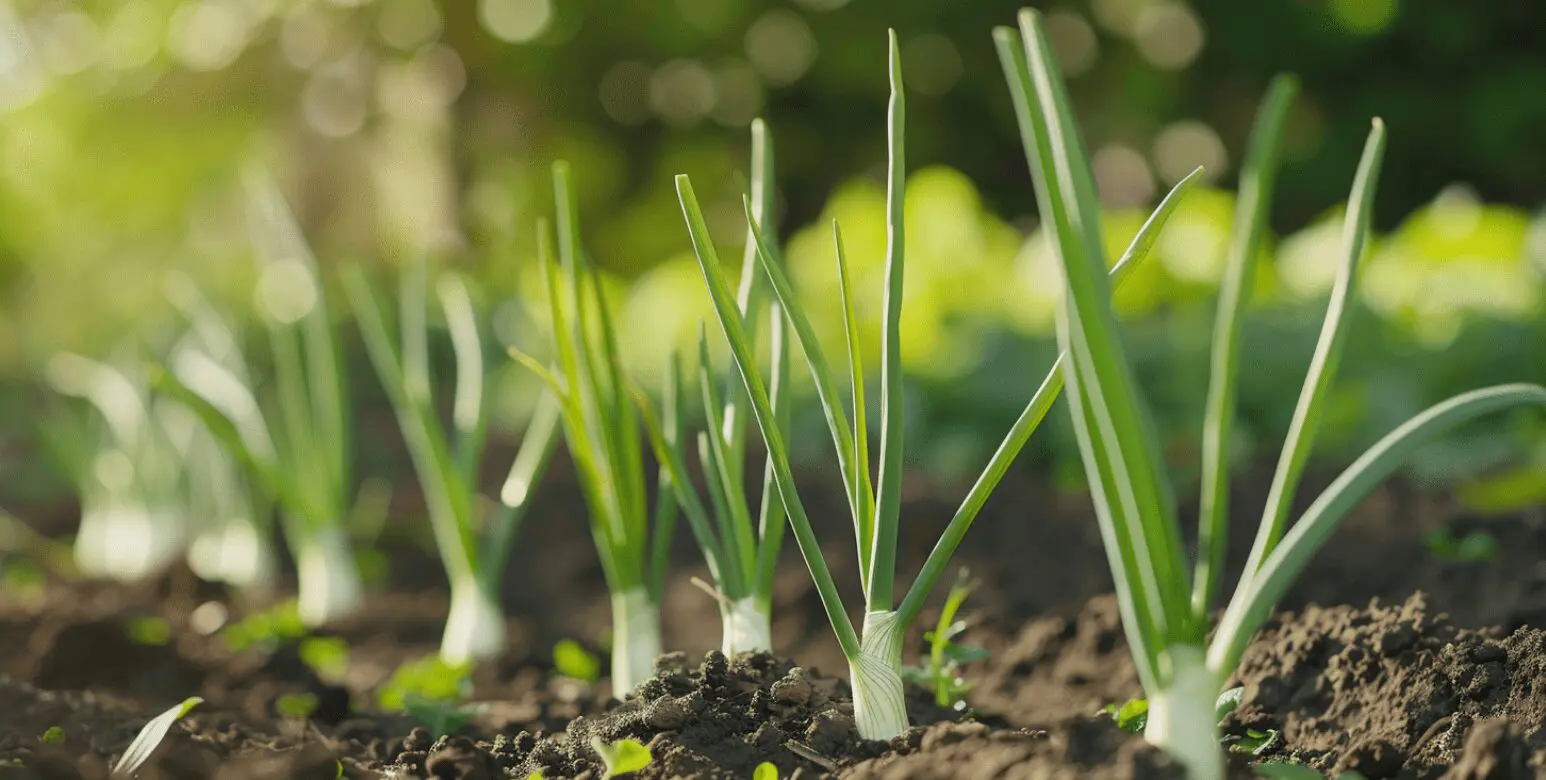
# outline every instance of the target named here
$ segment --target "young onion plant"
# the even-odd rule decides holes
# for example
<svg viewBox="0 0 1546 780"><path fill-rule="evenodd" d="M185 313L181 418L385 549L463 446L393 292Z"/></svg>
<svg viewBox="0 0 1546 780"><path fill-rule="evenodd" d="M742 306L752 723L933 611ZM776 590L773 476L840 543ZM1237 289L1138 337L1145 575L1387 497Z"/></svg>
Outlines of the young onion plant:
<svg viewBox="0 0 1546 780"><path fill-rule="evenodd" d="M611 676L614 695L621 697L653 674L654 659L660 654L659 603L677 511L673 490L660 490L652 512L648 505L640 428L631 385L623 371L612 316L601 289L601 278L587 260L582 246L576 198L568 165L561 161L553 165L557 219L557 259L552 231L545 219L538 222L537 242L552 326L552 348L557 370L513 349L511 354L545 381L557 397L567 447L578 474L590 519L591 529L611 596L612 618Z"/></svg>
<svg viewBox="0 0 1546 780"><path fill-rule="evenodd" d="M488 422L487 395L488 376L484 369L484 342L478 327L478 315L464 280L452 272L441 273L436 283L437 294L450 334L457 369L449 434L435 411L428 352L428 267L421 260L402 272L399 299L401 346L393 339L384 313L361 269L351 268L343 277L369 354L391 401L426 500L435 539L450 583L451 603L440 650L441 658L452 665L495 657L505 649L505 620L498 596L504 566L534 485L540 481L554 448L558 408L550 395L543 394L501 492L499 509L491 522L483 522L478 481Z"/></svg>
<svg viewBox="0 0 1546 780"><path fill-rule="evenodd" d="M762 495L754 520L747 493L745 461L749 408L738 377L720 375L713 368L705 340L700 337L697 388L706 429L696 437L697 456L706 478L707 508L689 478L687 444L680 427L686 416L680 389L682 385L680 361L673 355L666 385L664 426L642 399L639 406L666 480L662 487L672 490L707 561L722 616L722 650L726 655L771 650L771 608L773 579L784 533L783 507L774 491L771 467L764 466ZM736 309L745 324L747 338L755 341L757 320L767 317L772 379L771 402L780 432L788 435L786 326L776 304L766 302L754 238L748 234ZM751 208L759 224L774 225L773 148L765 123L759 119L752 124Z"/></svg>
<svg viewBox="0 0 1546 780"><path fill-rule="evenodd" d="M97 413L85 426L76 425L71 417L59 416L60 430L51 431L57 450L72 452L69 458L80 493L81 521L74 545L74 564L85 575L133 581L160 572L184 551L189 523L183 453L178 446L179 421L174 408L152 396L142 371L130 361L104 362L72 353L64 353L51 357L44 373L56 392L86 400Z"/></svg>
<svg viewBox="0 0 1546 780"><path fill-rule="evenodd" d="M677 176L677 188L693 247L767 451L775 486L841 648L849 662L858 730L865 739L890 739L908 728L901 677L901 641L970 525L1062 388L1062 376L1055 363L957 510L899 604L895 601L895 561L900 514L903 453L901 352L899 343L905 250L902 213L904 192L904 100L900 58L893 32L890 43L890 80L887 242L881 366L881 406L878 480L872 483L863 362L841 231L834 225L840 298L846 326L849 380L845 399L794 289L762 233L762 217L747 199L746 212L759 264L805 357L833 438L856 536L865 607L862 630L857 633L829 572L793 478L784 430L756 360L747 322L729 288L688 176ZM1198 177L1195 172L1174 189L1151 217L1112 272L1119 280L1150 250L1159 227L1173 211L1182 192Z"/></svg>
<svg viewBox="0 0 1546 780"><path fill-rule="evenodd" d="M306 625L319 626L352 613L362 601L362 586L346 529L352 486L352 463L344 382L335 335L317 265L274 184L258 175L249 177L249 213L263 269L256 297L272 353L276 396L270 412L262 409L255 386L206 353L192 349L176 355L170 369L157 372L156 385L194 412L280 508L284 533L297 563L298 611Z"/></svg>
<svg viewBox="0 0 1546 780"><path fill-rule="evenodd" d="M994 36L1011 90L1043 220L1062 264L1068 288L1057 317L1059 340L1069 359L1063 366L1072 416L1117 592L1126 635L1149 703L1146 738L1178 758L1198 780L1222 778L1224 764L1216 731L1215 702L1250 639L1317 549L1355 506L1418 447L1466 420L1517 404L1546 404L1546 388L1525 384L1502 385L1461 394L1431 407L1394 430L1354 461L1288 529L1286 518L1322 415L1348 327L1348 317L1385 143L1384 126L1375 119L1352 185L1331 299L1245 571L1216 626L1210 620L1224 549L1228 438L1239 359L1239 321L1257 257L1276 164L1278 140L1292 92L1287 81L1278 81L1267 95L1243 172L1234 239L1222 285L1208 402L1199 553L1194 574L1187 565L1174 498L1151 417L1135 379L1107 297L1096 190L1040 15L1027 9L1019 17L1019 29L997 28Z"/></svg>
<svg viewBox="0 0 1546 780"><path fill-rule="evenodd" d="M195 420L186 437L183 460L187 483L187 510L196 528L186 556L191 569L202 579L228 583L247 592L266 593L273 588L278 566L272 545L272 503L249 479L241 465L203 424ZM245 385L250 386L249 369L237 328L200 292L192 279L179 273L168 280L166 295L187 322L188 330L173 347L171 363L179 363L181 353L197 353L224 366Z"/></svg>

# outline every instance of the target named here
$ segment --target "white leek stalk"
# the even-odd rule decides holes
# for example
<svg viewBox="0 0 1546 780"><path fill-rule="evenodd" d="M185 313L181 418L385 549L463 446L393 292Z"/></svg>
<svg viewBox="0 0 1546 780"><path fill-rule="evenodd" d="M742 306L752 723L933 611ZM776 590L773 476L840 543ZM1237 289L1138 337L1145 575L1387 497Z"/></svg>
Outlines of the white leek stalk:
<svg viewBox="0 0 1546 780"><path fill-rule="evenodd" d="M850 677L853 689L855 719L860 736L865 739L888 740L905 732L909 726L902 680L900 673L902 636L898 613L894 611L866 612L858 656L850 662Z"/></svg>
<svg viewBox="0 0 1546 780"><path fill-rule="evenodd" d="M450 608L439 653L444 662L455 665L495 658L506 648L505 614L496 596L490 594L474 579L452 584Z"/></svg>
<svg viewBox="0 0 1546 780"><path fill-rule="evenodd" d="M722 603L722 652L728 657L733 657L740 653L771 651L771 620L769 612L755 597L747 597Z"/></svg>
<svg viewBox="0 0 1546 780"><path fill-rule="evenodd" d="M183 550L183 516L169 508L148 508L135 499L110 497L103 500L87 499L83 508L80 526L74 546L74 556L77 567L87 575L130 581L152 576L167 567Z"/></svg>
<svg viewBox="0 0 1546 780"><path fill-rule="evenodd" d="M311 627L318 627L351 614L359 607L362 600L362 585L350 546L342 530L336 526L298 533L304 539L296 552L297 566L298 612L304 624Z"/></svg>
<svg viewBox="0 0 1546 780"><path fill-rule="evenodd" d="M1207 666L1203 647L1180 646L1167 649L1171 670L1169 684L1148 697L1149 707L1144 737L1147 742L1164 750L1182 763L1192 780L1217 780L1223 777L1224 768L1216 725L1216 702L1221 686L1219 676Z"/></svg>
<svg viewBox="0 0 1546 780"><path fill-rule="evenodd" d="M655 659L660 653L660 641L658 611L645 586L638 586L612 596L612 676L613 696L620 698L634 690L637 685L653 676Z"/></svg>

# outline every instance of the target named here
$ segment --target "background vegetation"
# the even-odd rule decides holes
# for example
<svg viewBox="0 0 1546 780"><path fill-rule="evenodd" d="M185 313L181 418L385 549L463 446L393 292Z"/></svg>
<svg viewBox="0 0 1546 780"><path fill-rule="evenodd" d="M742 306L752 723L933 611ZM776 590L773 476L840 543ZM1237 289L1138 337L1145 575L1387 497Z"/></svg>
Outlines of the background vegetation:
<svg viewBox="0 0 1546 780"><path fill-rule="evenodd" d="M949 476L973 469L1049 363L1054 263L1037 237L1032 195L987 29L1009 21L1022 0L654 0L0 0L0 474L0 498L15 505L57 499L67 484L40 454L41 365L60 349L133 361L164 350L178 319L165 300L166 272L185 270L237 318L247 318L258 276L243 215L240 170L255 163L276 172L325 265L347 259L387 265L425 253L472 271L501 340L537 349L532 222L550 209L546 168L554 157L573 162L590 246L623 308L627 358L646 374L659 368L669 344L687 344L708 309L671 188L672 173L691 172L722 246L737 247L748 122L763 114L774 130L789 263L837 337L827 220L841 217L859 285L880 285L886 27L899 29L909 82L910 242L905 358L916 393L912 424L930 466ZM1546 224L1532 215L1546 194L1546 67L1530 37L1546 23L1546 5L1516 2L1421 3L1408 0L1078 0L1049 4L1049 22L1093 154L1114 247L1136 229L1143 208L1198 163L1214 187L1194 193L1119 304L1136 327L1141 377L1179 456L1191 449L1202 411L1181 402L1201 395L1214 285L1228 234L1232 181L1259 96L1273 72L1294 71L1305 88L1289 122L1269 263L1246 334L1242 435L1275 449L1308 354L1331 270L1328 245L1370 115L1383 115L1392 133L1360 313L1321 453L1364 442L1441 396L1490 382L1546 379L1546 330L1541 319ZM1430 454L1418 472L1463 482L1477 507L1527 501L1530 474L1493 472L1540 434L1509 421ZM1059 414L1029 454L1064 478L1078 464ZM499 421L518 425L532 390L513 370ZM381 400L349 327L355 393Z"/></svg>

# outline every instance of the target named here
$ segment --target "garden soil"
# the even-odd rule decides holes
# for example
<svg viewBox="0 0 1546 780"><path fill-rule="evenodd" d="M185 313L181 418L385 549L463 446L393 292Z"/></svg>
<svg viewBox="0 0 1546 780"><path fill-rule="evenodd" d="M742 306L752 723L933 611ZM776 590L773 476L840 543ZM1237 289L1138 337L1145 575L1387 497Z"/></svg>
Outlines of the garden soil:
<svg viewBox="0 0 1546 780"><path fill-rule="evenodd" d="M718 609L690 580L705 573L684 539L663 600L665 646L683 651L661 658L658 675L624 703L603 698L601 689L553 674L553 643L573 637L598 652L608 619L605 594L571 476L557 473L528 521L506 579L510 650L474 673L472 722L438 740L406 715L379 712L374 694L399 664L434 652L447 603L438 564L417 545L384 538L385 577L359 614L325 632L348 643L348 671L323 679L293 645L234 651L216 630L250 606L180 570L133 588L56 580L35 591L0 594L0 778L107 778L113 762L148 719L191 694L206 700L176 727L141 778L525 777L534 770L549 778L602 776L589 739L634 738L650 746L656 759L638 777L747 778L762 760L775 764L781 778L1180 778L1180 769L1097 711L1138 694L1088 502L1012 478L987 507L957 558L982 583L967 602L965 642L988 648L990 659L969 669L968 712L938 708L925 690L910 691L914 730L890 743L860 741L854 729L845 669L809 578L790 544L776 589L774 641L781 654L726 659L708 651L718 643ZM1546 513L1491 519L1467 517L1445 498L1394 485L1372 496L1335 536L1247 651L1234 683L1244 687L1241 706L1225 720L1225 735L1276 734L1259 755L1233 754L1231 776L1249 777L1251 761L1294 761L1327 772L1356 770L1368 778L1546 778L1546 631L1546 576L1538 552L1546 547ZM954 509L954 492L914 481L904 509L902 576L909 577ZM827 557L847 594L858 592L853 547L840 495L813 500ZM1423 534L1442 526L1461 532L1484 529L1499 540L1497 557L1481 562L1444 561L1424 547ZM1244 520L1260 510L1260 491L1241 490L1235 502L1237 562L1249 544ZM298 693L315 703L309 717L286 717L280 704ZM915 660L927 612L904 654ZM41 735L57 725L63 743L46 745Z"/></svg>

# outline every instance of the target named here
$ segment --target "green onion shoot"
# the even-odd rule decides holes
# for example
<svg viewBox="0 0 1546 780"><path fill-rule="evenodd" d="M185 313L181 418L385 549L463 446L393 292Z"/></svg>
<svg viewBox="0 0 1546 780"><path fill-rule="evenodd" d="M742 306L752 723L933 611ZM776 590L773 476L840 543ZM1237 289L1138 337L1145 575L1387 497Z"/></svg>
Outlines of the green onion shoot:
<svg viewBox="0 0 1546 780"><path fill-rule="evenodd" d="M696 394L685 389L680 360L673 357L666 380L664 423L659 421L644 400L640 402L648 433L664 472L665 489L672 490L706 559L722 618L722 650L726 655L771 650L771 606L774 575L784 535L783 507L774 489L771 468L765 466L762 476L763 492L754 516L747 493L745 461L747 434L750 427L748 401L737 377L714 371L705 340L700 337ZM780 432L788 432L786 326L775 305L765 299L754 239L748 235L736 308L746 325L747 338L755 340L757 321L767 318L772 370L771 402ZM752 126L751 208L760 224L774 224L773 144L764 122L760 118ZM695 439L696 455L706 477L707 507L688 477L688 440L680 428L686 415L684 396L696 395L701 401L705 430Z"/></svg>
<svg viewBox="0 0 1546 780"><path fill-rule="evenodd" d="M1322 415L1350 323L1347 316L1369 233L1369 221L1385 144L1385 126L1374 119L1353 183L1342 232L1337 275L1321 331L1244 574L1216 625L1210 621L1224 552L1228 433L1239 361L1239 323L1265 223L1284 121L1294 92L1291 80L1278 79L1265 97L1242 173L1235 232L1222 285L1207 405L1200 543L1194 570L1186 560L1174 496L1151 415L1136 382L1109 300L1093 176L1077 133L1067 94L1038 12L1026 9L1019 15L1019 31L1002 26L993 33L1009 84L1042 218L1062 264L1067 287L1056 318L1060 345L1071 358L1062 365L1074 427L1117 591L1124 628L1149 706L1145 738L1175 756L1197 780L1223 778L1225 766L1214 715L1217 700L1248 642L1311 557L1352 509L1422 444L1475 417L1520 404L1546 405L1546 388L1528 384L1501 385L1464 393L1431 407L1395 429L1353 462L1289 528L1288 514Z"/></svg>
<svg viewBox="0 0 1546 780"><path fill-rule="evenodd" d="M241 465L207 428L195 420L181 443L186 481L186 505L190 519L196 524L186 557L193 572L206 581L225 582L244 590L261 593L273 590L277 576L277 560L270 541L273 535L271 502L245 474ZM169 279L166 294L189 327L173 347L171 363L178 363L180 353L196 353L225 367L246 386L251 386L248 365L236 327L200 292L190 277L179 273Z"/></svg>
<svg viewBox="0 0 1546 780"><path fill-rule="evenodd" d="M971 524L1062 388L1062 376L1054 364L962 503L898 604L894 570L899 525L903 446L902 384L899 343L905 242L902 215L904 191L904 100L900 58L894 32L891 37L886 281L881 369L881 403L878 475L873 481L861 349L857 336L855 308L840 229L834 225L840 295L847 327L848 391L844 397L791 282L779 266L750 199L745 204L759 265L806 360L831 432L857 538L865 607L862 631L856 631L831 576L794 481L785 434L758 365L747 322L728 286L689 177L680 174L676 180L687 228L721 326L768 452L776 489L850 669L857 726L864 739L890 739L908 728L901 672L901 642ZM1174 210L1183 191L1199 178L1196 172L1176 186L1139 233L1112 273L1120 279L1150 250L1159 227Z"/></svg>
<svg viewBox="0 0 1546 780"><path fill-rule="evenodd" d="M249 215L262 267L256 298L273 358L275 396L266 411L253 385L218 361L199 351L181 352L168 369L156 372L156 386L191 409L278 505L284 533L296 560L299 614L308 626L320 626L352 613L362 601L362 586L346 527L353 481L345 382L338 355L339 350L318 266L275 185L262 175L248 176Z"/></svg>
<svg viewBox="0 0 1546 780"><path fill-rule="evenodd" d="M653 508L648 505L642 440L633 387L622 369L612 315L601 290L601 278L584 253L575 194L568 164L557 161L553 167L557 216L556 257L554 232L545 219L538 222L537 245L552 322L552 351L557 364L553 368L513 349L511 354L545 381L557 398L565 440L581 484L592 532L612 600L612 689L619 699L651 676L660 650L659 603L677 510L672 491L660 491Z"/></svg>
<svg viewBox="0 0 1546 780"><path fill-rule="evenodd" d="M44 370L48 382L59 394L84 399L94 412L84 424L72 413L60 412L50 433L56 451L65 452L80 495L82 509L80 526L73 548L75 566L86 575L130 581L150 576L162 570L184 551L189 524L183 475L184 459L177 443L177 408L153 397L141 367L133 360L105 362L70 352L51 356Z"/></svg>
<svg viewBox="0 0 1546 780"><path fill-rule="evenodd" d="M391 335L385 314L361 269L351 267L343 277L368 354L386 390L424 494L435 539L450 585L450 608L439 653L446 663L457 664L496 657L506 646L504 613L499 600L499 587L511 545L526 510L531 490L545 471L556 441L557 407L549 395L542 396L505 483L496 517L485 523L477 484L488 427L488 375L484 368L484 341L479 331L478 314L464 279L450 271L440 274L434 287L450 333L456 366L450 432L436 415L428 354L428 262L412 262L401 274L399 297L400 343Z"/></svg>

